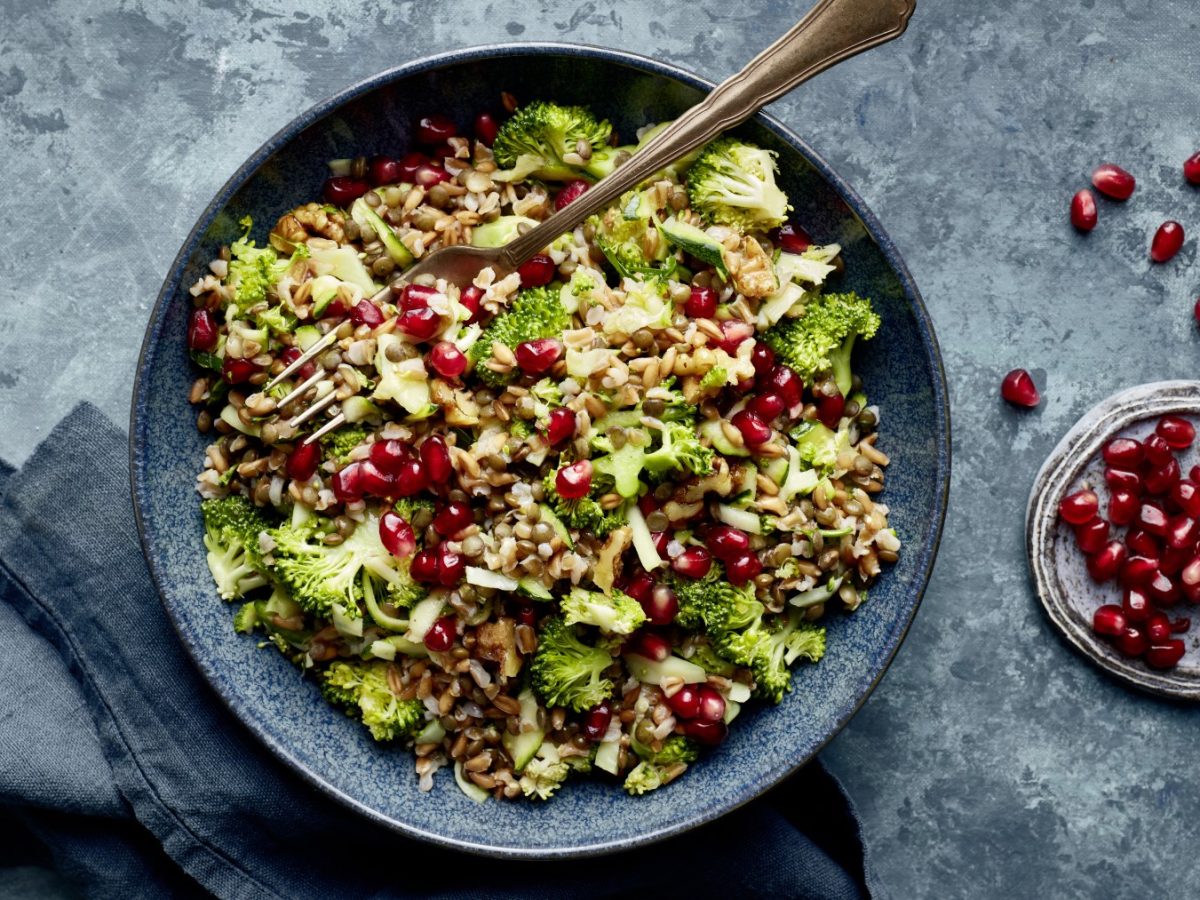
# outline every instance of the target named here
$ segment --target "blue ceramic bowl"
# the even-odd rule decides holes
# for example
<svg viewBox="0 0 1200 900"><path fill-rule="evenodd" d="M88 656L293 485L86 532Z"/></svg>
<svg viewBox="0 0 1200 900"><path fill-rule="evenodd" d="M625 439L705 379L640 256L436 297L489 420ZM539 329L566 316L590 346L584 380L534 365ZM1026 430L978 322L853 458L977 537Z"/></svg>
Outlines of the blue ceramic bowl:
<svg viewBox="0 0 1200 900"><path fill-rule="evenodd" d="M883 409L882 445L893 459L884 496L904 546L900 562L887 571L857 614L829 618L829 653L819 665L799 667L792 692L778 708L752 704L739 717L729 739L669 788L632 800L615 784L579 778L549 804L489 802L479 807L462 794L444 770L431 794L418 793L410 753L378 747L360 726L332 709L282 656L232 632L230 607L217 598L206 568L194 482L207 440L197 432L186 394L195 375L186 354L187 289L222 245L236 237L238 220L249 214L263 227L284 210L317 196L330 158L398 152L411 145L412 122L422 114L445 111L466 126L478 111L496 106L499 92L592 105L626 137L642 124L672 118L699 100L712 85L689 73L632 54L570 45L528 44L476 48L425 59L380 74L303 113L253 155L218 193L185 241L153 309L138 367L130 427L133 491L146 558L181 639L208 680L237 716L291 767L321 789L379 822L431 842L497 856L543 858L598 854L661 839L722 815L764 792L811 759L863 703L896 652L918 605L933 563L945 509L949 471L948 415L944 377L932 326L916 289L893 244L863 202L813 151L780 123L762 114L740 129L747 138L780 152L782 185L795 205L795 215L821 242L836 241L845 248L846 286L873 298L884 322L881 334L861 355L860 370L873 400Z"/></svg>

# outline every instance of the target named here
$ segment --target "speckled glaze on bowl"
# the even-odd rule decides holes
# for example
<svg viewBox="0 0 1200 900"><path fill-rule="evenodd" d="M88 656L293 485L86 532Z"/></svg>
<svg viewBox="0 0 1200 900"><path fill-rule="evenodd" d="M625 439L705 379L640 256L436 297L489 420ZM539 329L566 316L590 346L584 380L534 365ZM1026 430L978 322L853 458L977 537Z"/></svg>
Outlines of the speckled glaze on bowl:
<svg viewBox="0 0 1200 900"><path fill-rule="evenodd" d="M1106 517L1109 493L1104 477L1103 445L1117 436L1141 440L1153 433L1156 420L1163 415L1183 416L1200 429L1200 381L1169 381L1140 385L1114 394L1087 412L1058 443L1036 476L1027 508L1027 554L1035 588L1048 617L1068 642L1105 671L1142 690L1186 700L1200 700L1200 632L1194 629L1175 637L1183 639L1186 651L1178 666L1166 671L1153 670L1140 660L1124 658L1111 644L1091 630L1094 611L1103 604L1122 604L1122 590L1114 580L1099 586L1087 574L1084 555L1078 548L1071 527L1057 516L1058 505L1065 495L1087 486L1099 494L1101 514ZM1200 462L1200 445L1177 453L1184 474ZM1194 609L1185 599L1175 609L1175 615L1192 616Z"/></svg>
<svg viewBox="0 0 1200 900"><path fill-rule="evenodd" d="M726 742L670 787L634 801L615 784L579 778L550 803L472 803L443 771L430 795L418 792L409 752L378 747L360 726L333 710L282 656L232 632L230 607L217 598L206 570L194 481L207 440L194 429L195 412L185 399L194 374L186 354L187 289L222 244L236 237L238 219L252 214L259 239L283 209L318 196L329 158L397 152L409 146L413 120L430 111L446 112L466 126L477 111L496 107L499 92L592 105L626 137L643 124L673 117L699 100L711 83L649 59L610 50L559 44L514 44L470 49L421 60L375 76L304 113L254 153L205 210L176 259L152 313L138 366L130 428L133 493L146 558L181 639L214 688L239 718L289 765L327 793L386 825L428 841L494 856L544 858L598 854L657 840L715 818L758 796L809 760L859 708L895 654L920 601L939 541L949 482L949 427L944 376L932 327L914 284L892 243L864 204L812 150L775 120L762 115L739 129L746 137L780 152L782 185L795 205L795 214L820 241L837 241L845 248L846 286L872 297L883 319L881 334L861 355L860 371L883 416L882 445L893 461L884 498L906 547L855 616L831 616L828 655L818 666L799 667L794 690L778 708L747 706Z"/></svg>

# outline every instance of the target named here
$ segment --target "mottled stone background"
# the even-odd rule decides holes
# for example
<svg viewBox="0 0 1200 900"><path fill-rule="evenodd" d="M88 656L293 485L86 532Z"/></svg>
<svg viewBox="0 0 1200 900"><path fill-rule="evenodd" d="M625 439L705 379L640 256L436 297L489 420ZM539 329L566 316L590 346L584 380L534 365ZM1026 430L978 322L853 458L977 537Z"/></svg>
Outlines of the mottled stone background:
<svg viewBox="0 0 1200 900"><path fill-rule="evenodd" d="M1200 146L1200 20L1192 0L922 0L904 40L844 64L773 107L864 195L903 251L937 323L951 385L955 431L952 503L937 572L909 639L879 690L825 754L858 803L879 878L893 897L1196 896L1197 711L1132 693L1096 672L1052 634L1029 588L1022 552L1022 513L1033 472L1076 416L1113 390L1141 381L1195 376L1198 337L1190 306L1200 292L1194 237L1171 265L1152 268L1146 253L1153 227L1169 216L1200 232L1200 192L1183 184L1179 164ZM0 156L5 186L0 262L0 456L18 463L76 401L87 398L124 423L137 348L152 299L181 240L212 194L250 152L302 109L381 68L434 51L489 41L556 39L637 50L719 80L799 18L805 1L413 2L330 0L301 13L280 2L89 2L0 0ZM1100 204L1101 228L1082 239L1067 226L1067 200L1101 159L1118 161L1137 173L1139 190L1127 205ZM1034 412L1014 412L996 397L1001 374L1021 364L1044 385L1044 403ZM16 896L55 883L27 870L7 885Z"/></svg>

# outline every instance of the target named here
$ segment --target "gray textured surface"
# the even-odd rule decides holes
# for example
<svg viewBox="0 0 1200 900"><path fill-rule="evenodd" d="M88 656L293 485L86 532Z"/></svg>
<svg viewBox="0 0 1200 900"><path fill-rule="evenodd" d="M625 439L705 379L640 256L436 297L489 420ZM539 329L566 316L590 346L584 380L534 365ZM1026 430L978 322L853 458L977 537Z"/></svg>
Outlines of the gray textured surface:
<svg viewBox="0 0 1200 900"><path fill-rule="evenodd" d="M1189 309L1197 291L1194 237L1171 265L1152 268L1145 255L1150 233L1163 217L1200 229L1200 193L1183 185L1179 165L1198 145L1199 22L1188 0L923 1L904 40L849 62L774 108L860 190L903 250L939 328L954 402L956 463L951 511L935 579L908 642L879 690L826 754L859 803L877 871L893 896L1186 896L1194 893L1194 814L1200 795L1191 767L1197 711L1132 693L1097 673L1053 635L1031 596L1022 555L1022 510L1037 465L1077 415L1111 391L1138 381L1194 376L1198 340ZM806 4L769 0L665 2L652 13L634 0L537 4L331 1L300 15L283 4L0 2L0 153L6 177L0 284L0 456L18 462L76 401L87 397L124 422L133 364L147 311L175 250L208 198L246 155L302 107L395 61L487 39L556 39L619 46L669 60L716 79L728 74L796 18ZM1102 158L1122 162L1137 173L1140 190L1125 206L1102 203L1098 231L1081 239L1066 225L1066 202ZM999 377L1015 364L1029 367L1046 387L1042 408L1025 414L1004 408L996 396Z"/></svg>

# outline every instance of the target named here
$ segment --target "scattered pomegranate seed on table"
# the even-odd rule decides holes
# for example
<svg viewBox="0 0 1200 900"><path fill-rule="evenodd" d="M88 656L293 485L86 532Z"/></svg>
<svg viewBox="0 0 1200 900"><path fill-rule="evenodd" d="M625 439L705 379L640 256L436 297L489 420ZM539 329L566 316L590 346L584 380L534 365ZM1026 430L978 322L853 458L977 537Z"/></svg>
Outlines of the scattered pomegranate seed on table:
<svg viewBox="0 0 1200 900"><path fill-rule="evenodd" d="M1184 162L1183 169L1185 178L1191 185L1200 185L1200 150Z"/></svg>
<svg viewBox="0 0 1200 900"><path fill-rule="evenodd" d="M1099 166L1092 172L1092 184L1102 194L1110 199L1121 201L1127 200L1134 192L1136 185L1135 177L1124 169L1113 164L1107 163Z"/></svg>
<svg viewBox="0 0 1200 900"><path fill-rule="evenodd" d="M1178 222L1170 220L1160 225L1153 237L1150 252L1151 259L1156 263L1165 263L1174 257L1182 247L1185 238L1184 229Z"/></svg>
<svg viewBox="0 0 1200 900"><path fill-rule="evenodd" d="M1040 401L1040 394L1029 372L1024 369L1014 369L1008 373L1002 381L1001 394L1004 400L1014 405L1029 408L1037 406Z"/></svg>
<svg viewBox="0 0 1200 900"><path fill-rule="evenodd" d="M1075 194L1070 205L1070 219L1073 226L1082 231L1090 231L1096 226L1098 219L1097 207L1094 196L1090 190L1082 189Z"/></svg>

